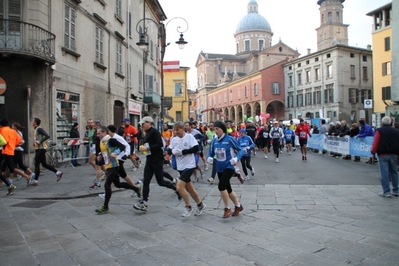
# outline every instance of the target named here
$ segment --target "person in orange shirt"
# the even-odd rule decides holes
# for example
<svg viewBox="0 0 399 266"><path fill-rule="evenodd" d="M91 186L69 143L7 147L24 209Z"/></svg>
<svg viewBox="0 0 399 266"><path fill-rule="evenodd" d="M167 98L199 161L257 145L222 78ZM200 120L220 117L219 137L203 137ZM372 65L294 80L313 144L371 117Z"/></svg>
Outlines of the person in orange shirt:
<svg viewBox="0 0 399 266"><path fill-rule="evenodd" d="M22 138L16 131L8 126L8 120L4 118L0 120L1 132L2 135L7 142L7 144L3 147L2 151L3 157L3 161L1 165L1 174L3 177L7 166L11 173L18 174L22 176L26 179L28 179L28 185L29 183L29 176L20 170L15 168L14 159L15 149L18 144L22 142ZM10 184L7 179L5 183L3 179L2 180L8 187L8 191L7 195L12 195L14 190L16 189L16 186Z"/></svg>
<svg viewBox="0 0 399 266"><path fill-rule="evenodd" d="M138 157L136 153L136 148L137 137L139 133L139 132L135 126L131 125L130 120L129 118L125 118L124 120L123 118L123 123L125 124L124 135L125 140L129 143L131 149L129 157L132 162L134 166L132 170L136 171L139 167L139 163L140 159Z"/></svg>

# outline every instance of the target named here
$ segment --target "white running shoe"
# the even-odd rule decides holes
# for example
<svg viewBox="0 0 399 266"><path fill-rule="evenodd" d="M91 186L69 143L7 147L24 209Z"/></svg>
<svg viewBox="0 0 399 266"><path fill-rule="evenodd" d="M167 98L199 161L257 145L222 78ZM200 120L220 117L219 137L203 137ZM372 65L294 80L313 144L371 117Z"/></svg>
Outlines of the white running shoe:
<svg viewBox="0 0 399 266"><path fill-rule="evenodd" d="M210 177L212 178L207 179L207 180L210 184L214 184L215 180L214 182L214 178Z"/></svg>
<svg viewBox="0 0 399 266"><path fill-rule="evenodd" d="M182 214L182 217L186 217L190 216L193 211L193 208L191 207L185 207L185 208Z"/></svg>
<svg viewBox="0 0 399 266"><path fill-rule="evenodd" d="M207 171L208 169L208 165L206 163L205 166L204 170Z"/></svg>
<svg viewBox="0 0 399 266"><path fill-rule="evenodd" d="M267 159L268 159L267 155L265 155L264 158Z"/></svg>
<svg viewBox="0 0 399 266"><path fill-rule="evenodd" d="M255 175L255 171L253 166L251 172L252 176L254 176Z"/></svg>
<svg viewBox="0 0 399 266"><path fill-rule="evenodd" d="M100 198L105 199L105 193L102 193L98 195Z"/></svg>
<svg viewBox="0 0 399 266"><path fill-rule="evenodd" d="M276 163L280 162L279 161L278 157L277 159L276 157Z"/></svg>

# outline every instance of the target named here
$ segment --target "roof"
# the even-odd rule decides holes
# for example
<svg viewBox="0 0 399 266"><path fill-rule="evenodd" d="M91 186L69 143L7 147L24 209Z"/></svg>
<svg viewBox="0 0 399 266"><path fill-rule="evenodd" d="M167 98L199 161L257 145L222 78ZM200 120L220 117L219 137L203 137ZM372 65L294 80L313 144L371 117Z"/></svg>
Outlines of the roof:
<svg viewBox="0 0 399 266"><path fill-rule="evenodd" d="M372 15L379 13L384 10L388 9L392 9L392 2L387 4L386 4L372 11L367 13L366 15L370 16L374 16Z"/></svg>

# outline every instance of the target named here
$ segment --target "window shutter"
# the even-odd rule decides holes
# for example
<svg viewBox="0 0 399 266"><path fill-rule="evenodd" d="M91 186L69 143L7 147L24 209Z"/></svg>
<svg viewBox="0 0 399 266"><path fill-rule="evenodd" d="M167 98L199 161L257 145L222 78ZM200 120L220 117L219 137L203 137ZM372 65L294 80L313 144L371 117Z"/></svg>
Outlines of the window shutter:
<svg viewBox="0 0 399 266"><path fill-rule="evenodd" d="M18 20L18 22L21 18L21 0L12 0L8 1L9 6L8 11L8 18L12 20Z"/></svg>
<svg viewBox="0 0 399 266"><path fill-rule="evenodd" d="M75 50L76 50L75 33L76 14L76 13L74 9L71 9L71 18L70 35L71 41L70 45L71 45L70 49Z"/></svg>
<svg viewBox="0 0 399 266"><path fill-rule="evenodd" d="M64 46L68 48L70 47L69 35L70 29L69 30L70 20L70 7L67 5L65 5L65 18L64 25L65 23L64 36Z"/></svg>

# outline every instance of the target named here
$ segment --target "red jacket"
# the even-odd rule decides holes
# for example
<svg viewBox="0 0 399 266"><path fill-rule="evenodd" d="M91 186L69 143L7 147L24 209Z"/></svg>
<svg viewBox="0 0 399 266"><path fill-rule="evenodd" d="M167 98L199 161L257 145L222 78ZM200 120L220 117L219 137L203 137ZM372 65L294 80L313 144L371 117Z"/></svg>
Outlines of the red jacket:
<svg viewBox="0 0 399 266"><path fill-rule="evenodd" d="M296 129L295 132L295 134L299 136L299 140L303 140L308 138L308 135L310 135L309 126L306 124L299 124Z"/></svg>

